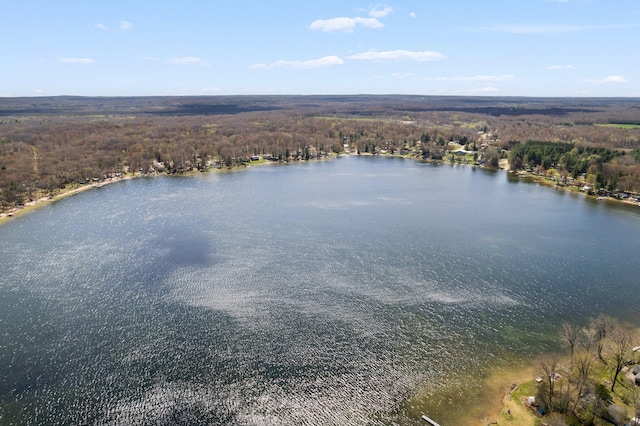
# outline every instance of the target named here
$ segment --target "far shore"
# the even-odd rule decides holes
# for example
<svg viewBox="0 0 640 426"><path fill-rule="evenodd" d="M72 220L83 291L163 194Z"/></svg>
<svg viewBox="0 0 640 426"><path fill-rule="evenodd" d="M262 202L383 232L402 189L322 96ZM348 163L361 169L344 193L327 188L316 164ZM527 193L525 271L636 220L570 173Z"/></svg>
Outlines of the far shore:
<svg viewBox="0 0 640 426"><path fill-rule="evenodd" d="M154 177L157 175L147 175L139 173L127 173L119 177L115 177L102 180L98 182L83 184L77 183L62 189L55 195L42 197L19 206L14 207L8 211L0 213L0 225L7 222L13 218L22 216L42 207L64 198L90 190L103 187L111 184L128 180L147 177ZM213 167L206 170L206 172L216 172L221 173L241 170L243 167L237 166L230 168L217 168ZM257 166L267 164L277 164L264 161L245 164L245 166ZM192 170L179 174L179 176L188 176L198 174L198 170ZM168 175L164 173L159 173L158 175Z"/></svg>
<svg viewBox="0 0 640 426"><path fill-rule="evenodd" d="M15 217L21 216L41 207L61 199L89 190L122 181L147 176L142 174L131 173L125 174L121 177L110 178L89 184L76 184L72 187L61 189L60 192L52 196L42 197L13 208L6 212L0 213L0 225ZM552 186L559 189L576 192L568 186L560 186L545 177L530 173L518 173L518 176L531 179L538 183L548 186ZM629 199L619 199L611 197L600 197L583 193L587 197L631 205L640 206L640 203ZM229 169L209 168L208 172L214 171L220 172L239 170L243 167L237 166ZM342 156L361 156L372 155L367 153L360 153L358 154L346 152L330 158L336 158ZM267 164L276 164L265 161L247 163L245 166L255 166ZM506 160L501 160L498 169L509 171ZM387 154L383 154L379 156L405 158L410 158L418 161L420 160L413 157L402 156ZM194 174L198 171L193 170L180 175L187 175Z"/></svg>
<svg viewBox="0 0 640 426"><path fill-rule="evenodd" d="M61 191L53 196L42 197L32 201L28 202L21 206L18 206L4 213L0 213L0 225L15 217L21 216L31 212L38 208L42 207L64 198L83 192L93 189L102 187L110 184L127 180L142 176L142 175L137 176L133 174L128 174L118 178L112 178L89 184L76 184L79 185L59 190Z"/></svg>

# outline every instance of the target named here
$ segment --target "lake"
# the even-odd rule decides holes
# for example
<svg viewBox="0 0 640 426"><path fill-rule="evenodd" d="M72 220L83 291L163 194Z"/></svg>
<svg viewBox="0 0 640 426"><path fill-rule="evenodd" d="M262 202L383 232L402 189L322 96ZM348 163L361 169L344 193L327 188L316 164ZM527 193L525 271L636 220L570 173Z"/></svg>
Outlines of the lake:
<svg viewBox="0 0 640 426"><path fill-rule="evenodd" d="M490 368L559 349L558 330L563 320L586 324L589 318L603 312L637 324L640 300L637 256L640 238L640 207L610 203L513 179L508 173L463 166L425 164L397 158L343 157L331 161L253 167L237 172L128 180L64 199L0 225L0 411L3 421L19 424L54 424L419 425L422 412L445 426L459 424L462 404L450 395L472 399L482 392L479 382Z"/></svg>

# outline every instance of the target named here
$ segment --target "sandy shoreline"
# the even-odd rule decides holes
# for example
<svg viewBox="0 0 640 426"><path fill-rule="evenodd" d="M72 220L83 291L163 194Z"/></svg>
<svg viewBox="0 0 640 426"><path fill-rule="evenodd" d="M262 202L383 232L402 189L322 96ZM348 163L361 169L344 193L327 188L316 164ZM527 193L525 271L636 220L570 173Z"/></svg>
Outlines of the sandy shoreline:
<svg viewBox="0 0 640 426"><path fill-rule="evenodd" d="M64 198L83 192L97 188L100 188L115 183L133 179L148 177L154 177L158 175L133 174L124 174L120 177L116 177L89 184L86 184L70 188L61 189L60 192L53 196L42 197L24 204L24 205L15 207L6 212L0 213L0 225L7 222L13 218L21 216L33 211L38 208L47 205ZM237 167L220 169L218 168L211 168L205 171L206 173L215 172L228 172L237 171L247 167L258 166L268 164L276 164L278 163L262 162L258 163L249 163L244 165L244 167ZM200 171L194 170L180 174L180 176L186 176L198 174ZM161 173L159 174L169 176L168 174Z"/></svg>
<svg viewBox="0 0 640 426"><path fill-rule="evenodd" d="M416 395L410 403L411 407L410 412L411 416L418 418L423 414L442 424L457 424L471 426L504 425L508 424L514 426L530 426L533 417L515 400L511 398L511 393L521 384L529 382L535 378L535 359L515 359L509 362L504 362L489 368L487 372L480 377L469 379L475 382L469 389L461 391L455 390L438 395L437 400L442 401L443 405L431 411L433 401L428 400L433 397ZM512 415L507 415L509 409Z"/></svg>
<svg viewBox="0 0 640 426"><path fill-rule="evenodd" d="M66 189L62 189L61 192L53 196L42 197L26 203L22 206L16 207L4 213L0 213L0 225L14 218L30 213L36 209L73 195L97 188L103 187L115 183L143 176L130 175L126 175L118 178L112 178L91 184L87 184L72 188Z"/></svg>
<svg viewBox="0 0 640 426"><path fill-rule="evenodd" d="M534 363L532 360L531 364L519 368L507 367L497 368L493 370L485 380L484 385L485 394L480 409L484 408L474 419L468 418L469 422L464 424L483 426L491 424L497 425L504 424L506 419L510 425L523 425L527 424L531 417L526 413L516 414L521 410L511 397L511 393L521 384L533 380L534 376ZM513 413L513 416L507 416L507 412ZM518 417L520 421L515 421Z"/></svg>

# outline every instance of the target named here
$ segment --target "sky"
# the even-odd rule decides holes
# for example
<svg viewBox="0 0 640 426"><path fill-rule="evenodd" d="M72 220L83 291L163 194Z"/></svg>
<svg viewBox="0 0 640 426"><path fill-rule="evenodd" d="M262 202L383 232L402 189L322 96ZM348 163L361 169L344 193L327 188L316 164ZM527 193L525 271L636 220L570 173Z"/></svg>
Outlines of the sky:
<svg viewBox="0 0 640 426"><path fill-rule="evenodd" d="M0 97L73 95L96 96L181 95L407 94L420 95L597 97L640 97L640 0L402 0L377 3L366 0L153 0L0 0Z"/></svg>

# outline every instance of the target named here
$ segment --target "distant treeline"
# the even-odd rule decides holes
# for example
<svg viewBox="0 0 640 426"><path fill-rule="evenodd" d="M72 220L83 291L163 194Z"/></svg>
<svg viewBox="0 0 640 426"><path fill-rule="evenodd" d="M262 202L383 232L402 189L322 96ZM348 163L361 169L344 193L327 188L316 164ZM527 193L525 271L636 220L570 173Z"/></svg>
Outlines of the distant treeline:
<svg viewBox="0 0 640 426"><path fill-rule="evenodd" d="M47 98L0 98L0 211L41 197L54 194L64 188L127 173L154 171L173 173L243 165L258 157L281 162L311 159L343 152L378 154L395 153L436 160L447 159L455 143L475 152L473 158L495 167L503 150L510 150L513 168L535 168L539 171L554 169L572 176L586 174L600 186L635 191L640 190L637 180L640 143L640 129L596 126L578 123L640 122L640 100L424 97L420 96L239 96L235 97ZM553 143L508 143L516 140L545 140Z"/></svg>

